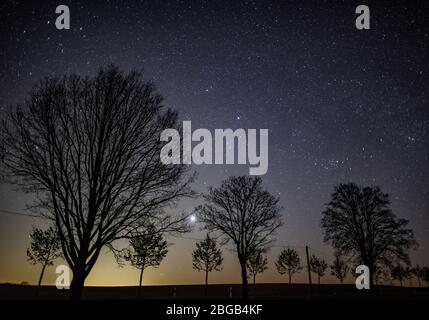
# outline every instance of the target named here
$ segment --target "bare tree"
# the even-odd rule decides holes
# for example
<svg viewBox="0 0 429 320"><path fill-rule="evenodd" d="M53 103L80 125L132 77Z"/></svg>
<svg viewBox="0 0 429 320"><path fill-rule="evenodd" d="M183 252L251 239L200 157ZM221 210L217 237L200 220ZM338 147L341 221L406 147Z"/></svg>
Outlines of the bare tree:
<svg viewBox="0 0 429 320"><path fill-rule="evenodd" d="M289 248L287 249L283 249L280 254L275 264L278 272L282 275L286 273L288 274L289 280L289 285L291 285L292 278L293 274L297 273L302 269L298 252L293 249Z"/></svg>
<svg viewBox="0 0 429 320"><path fill-rule="evenodd" d="M54 227L50 226L47 230L43 231L42 229L37 228L33 228L30 234L31 243L29 248L27 250L27 255L28 259L33 265L40 264L42 265L42 268L38 283L36 294L38 295L45 270L46 266L52 266L55 259L61 257L61 244L57 232Z"/></svg>
<svg viewBox="0 0 429 320"><path fill-rule="evenodd" d="M318 277L318 285L320 285L321 276L322 277L323 277L328 267L328 265L324 259L322 258L320 258L313 254L310 258L310 259L309 263L310 271L316 273Z"/></svg>
<svg viewBox="0 0 429 320"><path fill-rule="evenodd" d="M193 177L186 178L186 167L181 165L164 165L160 160L160 152L164 144L160 139L161 132L168 128L177 128L177 113L163 108L161 99L150 82L144 81L138 72L125 74L113 66L108 66L91 79L74 75L42 80L26 101L15 108L2 123L0 134L1 142L5 149L3 163L8 172L8 180L21 186L24 191L32 192L35 196L37 213L55 223L61 243L64 257L73 272L71 287L71 299L80 299L85 280L96 262L102 248L111 245L115 240L127 238L142 225L147 225L149 221L156 224L158 229L180 231L183 226L177 220L184 221L184 217L176 219L164 213L167 206L174 204L177 199L192 194L188 186Z"/></svg>
<svg viewBox="0 0 429 320"><path fill-rule="evenodd" d="M342 256L338 253L336 253L335 256L333 263L330 267L331 269L331 274L340 280L341 285L343 285L343 282L346 276L349 271L349 268L347 264L342 258Z"/></svg>
<svg viewBox="0 0 429 320"><path fill-rule="evenodd" d="M413 272L412 268L408 265L404 268L404 279L409 281L409 285L410 287L414 286L412 284Z"/></svg>
<svg viewBox="0 0 429 320"><path fill-rule="evenodd" d="M125 260L131 263L132 266L140 270L138 294L140 297L144 270L148 267L158 267L167 254L168 252L168 245L162 234L156 230L154 225L150 224L145 230L137 233L133 233L129 241L130 243L130 248L123 251L122 255Z"/></svg>
<svg viewBox="0 0 429 320"><path fill-rule="evenodd" d="M373 276L373 280L376 286L377 285L378 285L382 279L383 280L386 281L390 279L390 264L380 263L379 263L374 266Z"/></svg>
<svg viewBox="0 0 429 320"><path fill-rule="evenodd" d="M260 249L258 248L253 250L246 263L246 266L249 271L250 274L253 278L253 284L255 287L256 283L256 278L257 274L262 273L269 267L267 267L268 261L267 256L264 256L265 249Z"/></svg>
<svg viewBox="0 0 429 320"><path fill-rule="evenodd" d="M331 200L323 213L322 224L324 231L324 241L329 243L341 254L345 256L351 256L357 264L365 264L370 270L370 288L373 284L373 275L377 265L388 264L392 261L399 260L409 263L408 249L417 246L411 229L407 229L408 221L404 219L398 219L389 208L389 196L382 192L379 187L360 187L353 183L339 185L331 196Z"/></svg>
<svg viewBox="0 0 429 320"><path fill-rule="evenodd" d="M196 249L192 252L193 268L198 271L205 271L205 295L207 295L208 282L208 278L209 272L221 270L221 266L223 259L221 250L217 246L215 240L211 238L208 233L205 240L196 243Z"/></svg>
<svg viewBox="0 0 429 320"><path fill-rule="evenodd" d="M206 204L195 209L199 214L201 222L205 223L205 227L209 230L214 231L218 231L225 236L225 242L232 241L237 254L241 269L243 298L248 298L248 278L246 263L252 253L253 248L258 248L267 247L272 240L275 232L281 225L280 213L281 209L278 204L279 200L263 189L261 178L257 177L240 176L238 177L231 177L222 182L221 186L218 189L210 188L208 193L204 197Z"/></svg>

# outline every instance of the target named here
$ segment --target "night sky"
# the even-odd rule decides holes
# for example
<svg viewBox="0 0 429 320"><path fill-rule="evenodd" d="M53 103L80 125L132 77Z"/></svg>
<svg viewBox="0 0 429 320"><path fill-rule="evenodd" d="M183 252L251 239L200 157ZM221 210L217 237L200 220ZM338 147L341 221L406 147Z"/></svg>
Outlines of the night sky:
<svg viewBox="0 0 429 320"><path fill-rule="evenodd" d="M411 255L414 263L429 265L429 22L429 5L427 1L412 2L408 1L369 2L355 1L297 1L44 1L40 4L22 1L2 1L0 5L0 108L4 111L10 105L25 99L33 85L42 77L75 73L93 76L99 67L114 63L124 70L143 70L146 79L152 79L165 100L165 105L177 109L181 120L191 120L193 128L269 129L269 172L262 178L267 189L281 198L285 225L279 230L276 242L270 253L270 269L258 278L262 281L287 281L274 270L274 258L284 245L297 248L303 258L302 246L308 244L316 254L331 260L331 249L322 243L321 213L335 185L352 181L362 185L378 185L391 196L392 208L398 217L409 219L420 247ZM36 282L39 270L24 260L31 225L43 225L40 220L3 213L0 217L0 282ZM174 244L160 268L147 273L146 284L197 283L204 277L191 269L191 254L195 240L168 238ZM137 272L129 268L118 269L111 255L102 255L86 284L105 285L128 285L137 283ZM192 168L200 174L193 187L197 192L205 192L210 185L219 186L221 180L231 175L248 174L248 165L204 165ZM13 186L2 184L0 188L0 209L24 213L25 204L31 202L31 197L15 191ZM211 275L213 282L239 282L238 262L226 247L224 271ZM71 15L71 30L55 29L55 7L61 4L69 5ZM371 30L355 29L355 7L366 3L371 11ZM191 211L201 200L183 200L177 210ZM184 237L201 239L204 235L197 225L195 231ZM302 271L299 280L304 281L306 276ZM53 267L48 282L54 278Z"/></svg>

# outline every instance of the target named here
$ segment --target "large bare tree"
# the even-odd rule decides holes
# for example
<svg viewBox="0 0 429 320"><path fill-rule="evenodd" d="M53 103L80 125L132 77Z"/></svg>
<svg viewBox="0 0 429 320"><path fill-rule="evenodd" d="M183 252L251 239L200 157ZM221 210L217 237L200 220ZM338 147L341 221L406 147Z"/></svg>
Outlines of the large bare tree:
<svg viewBox="0 0 429 320"><path fill-rule="evenodd" d="M217 231L224 235L226 242L232 241L237 254L241 269L243 298L248 298L248 276L246 264L254 248L260 248L267 247L273 239L274 232L282 225L280 214L281 208L279 205L279 199L270 194L269 192L263 189L261 177L238 176L240 177L231 177L222 182L219 188L210 188L208 192L204 197L206 204L196 208L200 221L204 223L206 228L211 231Z"/></svg>
<svg viewBox="0 0 429 320"><path fill-rule="evenodd" d="M390 208L390 203L388 194L382 192L379 187L361 187L353 183L337 185L324 212L321 225L324 230L324 240L332 245L340 255L351 256L359 264L365 264L370 270L370 288L372 286L377 267L384 265L390 265L396 261L402 261L408 265L409 261L408 249L417 246L411 229L406 228L408 224L407 220L397 218Z"/></svg>
<svg viewBox="0 0 429 320"><path fill-rule="evenodd" d="M36 86L27 100L14 108L3 122L1 129L1 140L4 151L3 163L8 171L8 181L19 184L24 191L32 192L37 200L33 207L41 216L53 220L57 228L64 256L72 271L71 299L79 299L87 276L96 262L102 247L111 245L115 240L127 237L149 221L156 224L158 230L164 231L179 228L177 219L165 213L165 208L180 198L191 194L189 184L193 177L186 176L186 167L179 165L164 165L160 160L160 151L163 145L159 137L165 128L177 128L177 113L163 108L161 97L150 82L145 81L139 72L122 73L115 65L100 70L95 77L81 77L77 75L68 75L61 78L44 79Z"/></svg>
<svg viewBox="0 0 429 320"><path fill-rule="evenodd" d="M335 253L333 262L330 266L331 271L331 275L335 276L336 278L340 280L341 285L343 285L344 280L346 277L350 269L346 262L339 253Z"/></svg>
<svg viewBox="0 0 429 320"><path fill-rule="evenodd" d="M289 248L287 249L283 249L278 257L277 261L275 263L278 272L282 275L286 273L288 274L289 280L289 285L291 285L292 278L293 274L298 273L302 268L300 261L300 258L298 253L295 249Z"/></svg>
<svg viewBox="0 0 429 320"><path fill-rule="evenodd" d="M261 273L268 269L268 259L266 255L263 254L268 250L265 248L256 248L249 257L246 264L247 269L252 277L253 279L253 285L255 288L256 284L256 276Z"/></svg>

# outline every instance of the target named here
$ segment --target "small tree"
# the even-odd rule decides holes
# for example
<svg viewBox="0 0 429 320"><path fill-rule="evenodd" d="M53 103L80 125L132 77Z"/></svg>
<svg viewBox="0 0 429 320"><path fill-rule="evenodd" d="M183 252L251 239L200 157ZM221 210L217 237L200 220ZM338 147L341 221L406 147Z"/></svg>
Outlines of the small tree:
<svg viewBox="0 0 429 320"><path fill-rule="evenodd" d="M207 295L208 281L208 276L209 272L221 270L221 266L223 259L221 250L217 248L215 240L211 238L208 233L205 240L196 243L196 249L192 252L193 268L199 272L204 270L205 274L205 295Z"/></svg>
<svg viewBox="0 0 429 320"><path fill-rule="evenodd" d="M426 286L429 286L429 267L423 267L421 270L421 274L422 278L421 278L426 284Z"/></svg>
<svg viewBox="0 0 429 320"><path fill-rule="evenodd" d="M316 273L318 277L318 285L320 285L320 278L324 276L326 271L328 267L328 265L326 262L323 258L320 258L313 254L310 259L309 263L310 271Z"/></svg>
<svg viewBox="0 0 429 320"><path fill-rule="evenodd" d="M410 266L406 266L404 269L404 279L408 280L409 282L410 287L414 286L412 285L413 271L411 267Z"/></svg>
<svg viewBox="0 0 429 320"><path fill-rule="evenodd" d="M28 259L33 265L40 264L42 265L42 270L40 275L38 284L37 289L37 295L39 292L42 280L46 267L53 265L54 260L61 256L61 245L56 229L51 226L46 230L44 231L38 228L33 228L30 234L31 243L30 248L27 249L27 255Z"/></svg>
<svg viewBox="0 0 429 320"><path fill-rule="evenodd" d="M250 255L246 264L247 268L248 269L250 274L253 278L253 283L255 286L256 282L256 278L257 274L262 273L267 269L268 260L266 256L263 255L263 254L265 250L263 249L254 249L251 255Z"/></svg>
<svg viewBox="0 0 429 320"><path fill-rule="evenodd" d="M132 235L130 239L130 248L124 250L123 257L125 260L130 262L132 266L140 270L140 275L138 291L138 295L140 296L144 270L148 267L158 267L167 254L168 250L168 245L162 234L155 229L154 225L151 224L143 231Z"/></svg>
<svg viewBox="0 0 429 320"><path fill-rule="evenodd" d="M405 278L405 268L400 264L396 264L398 265L392 266L391 271L391 278L394 280L398 280L400 284L401 288L403 286L403 282Z"/></svg>
<svg viewBox="0 0 429 320"><path fill-rule="evenodd" d="M345 261L344 261L339 253L335 253L335 258L332 265L330 266L331 270L331 275L333 275L339 279L342 286L345 278L349 270L349 268Z"/></svg>
<svg viewBox="0 0 429 320"><path fill-rule="evenodd" d="M286 273L288 274L289 278L289 282L290 286L291 284L292 275L299 272L302 268L300 263L300 259L298 254L296 250L288 248L289 249L283 249L278 258L276 263L275 264L278 272L282 275Z"/></svg>
<svg viewBox="0 0 429 320"><path fill-rule="evenodd" d="M413 268L412 269L412 274L416 277L418 281L419 287L421 287L421 281L423 277L422 269L418 264Z"/></svg>

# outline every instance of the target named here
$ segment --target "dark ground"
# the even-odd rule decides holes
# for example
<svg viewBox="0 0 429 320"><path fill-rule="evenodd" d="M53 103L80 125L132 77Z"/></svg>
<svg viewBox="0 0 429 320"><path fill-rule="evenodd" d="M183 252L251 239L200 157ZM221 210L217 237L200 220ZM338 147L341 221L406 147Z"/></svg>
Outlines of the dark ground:
<svg viewBox="0 0 429 320"><path fill-rule="evenodd" d="M189 299L230 299L230 288L232 288L232 298L236 299L240 298L241 292L241 286L237 284L209 285L207 297L204 294L204 286L198 285L156 286L143 286L141 292L141 297L137 296L137 287L85 287L83 294L83 299ZM346 285L342 286L329 284L324 284L320 286L313 285L313 292L312 297L315 299L343 299L347 300L364 299L408 299L406 300L422 299L429 300L429 288L415 288L391 286L377 286L375 295L366 290L357 290L354 285ZM287 284L257 284L256 286L250 285L250 298L267 300L290 299L306 299L310 298L310 292L308 284L294 284L290 286ZM36 287L32 286L8 284L0 284L0 300L14 299L23 300L36 299ZM61 300L68 299L69 294L68 290L57 290L55 286L42 286L37 299L57 299Z"/></svg>

